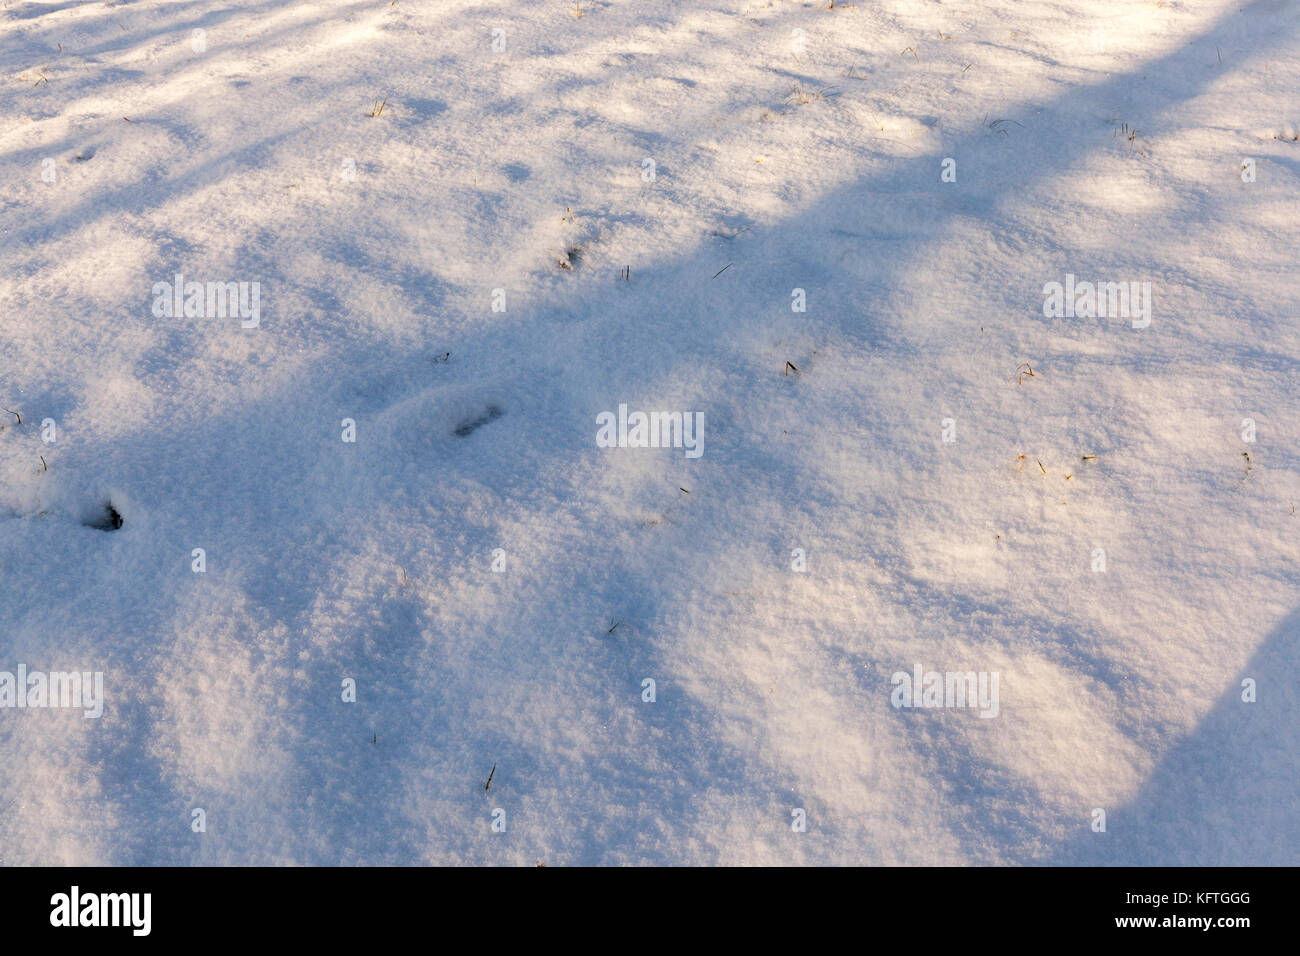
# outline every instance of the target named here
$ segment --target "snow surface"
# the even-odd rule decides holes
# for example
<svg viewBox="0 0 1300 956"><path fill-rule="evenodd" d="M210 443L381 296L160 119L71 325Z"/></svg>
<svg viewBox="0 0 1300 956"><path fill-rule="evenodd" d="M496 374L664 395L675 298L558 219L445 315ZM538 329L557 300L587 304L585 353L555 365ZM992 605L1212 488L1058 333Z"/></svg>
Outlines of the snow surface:
<svg viewBox="0 0 1300 956"><path fill-rule="evenodd" d="M861 0L855 5L748 0L7 2L0 21L0 407L0 655L0 669L103 671L104 716L63 709L0 709L0 864L619 864L1300 863L1300 542L1298 202L1300 183L1300 4L1283 0ZM915 667L1000 674L1000 713L891 707L892 675ZM596 415L628 408L704 413L703 450L596 447ZM259 282L261 319L156 317L152 289L180 272L193 281ZM1151 283L1152 319L1044 317L1044 285L1077 280Z"/></svg>

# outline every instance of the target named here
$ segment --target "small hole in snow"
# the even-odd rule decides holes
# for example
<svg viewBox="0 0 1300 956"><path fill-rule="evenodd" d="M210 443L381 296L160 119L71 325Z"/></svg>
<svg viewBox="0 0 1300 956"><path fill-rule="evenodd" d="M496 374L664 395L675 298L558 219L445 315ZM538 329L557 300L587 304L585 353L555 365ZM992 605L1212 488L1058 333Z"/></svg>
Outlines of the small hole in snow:
<svg viewBox="0 0 1300 956"><path fill-rule="evenodd" d="M111 502L106 502L99 514L91 517L83 522L85 526L104 531L112 531L120 529L124 523L122 517Z"/></svg>

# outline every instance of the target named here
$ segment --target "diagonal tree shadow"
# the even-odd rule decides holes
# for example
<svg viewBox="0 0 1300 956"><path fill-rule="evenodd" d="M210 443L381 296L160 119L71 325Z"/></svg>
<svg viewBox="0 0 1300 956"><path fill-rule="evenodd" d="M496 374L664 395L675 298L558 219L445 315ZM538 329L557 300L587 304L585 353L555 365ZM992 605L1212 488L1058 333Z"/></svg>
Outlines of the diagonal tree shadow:
<svg viewBox="0 0 1300 956"><path fill-rule="evenodd" d="M1120 807L1106 808L1106 832L1093 832L1087 821L1093 808L1080 808L1078 834L1057 847L1045 862L1051 865L1158 866L1295 866L1300 860L1300 693L1294 676L1300 671L1300 608L1289 615L1262 643L1259 649L1194 730L1166 751L1132 801ZM1254 681L1256 702L1245 702L1243 681Z"/></svg>
<svg viewBox="0 0 1300 956"><path fill-rule="evenodd" d="M509 480L493 479L493 467L505 467L508 456L500 449L427 462L429 472L447 486L464 477L501 491L507 499L557 481L557 471L538 447L589 445L589 423L570 421L563 410L578 404L573 395L599 400L613 391L648 390L694 362L696 348L735 332L735 325L701 323L695 315L665 318L652 314L608 313L607 301L591 290L586 301L571 304L567 310L587 318L593 343L603 343L606 329L651 356L637 380L612 380L597 358L573 363L557 384L518 383L521 391L536 390L535 400L520 400L503 420L475 435L473 440L523 448L521 464ZM1139 85L1137 74L1125 74L1088 88L1067 90L1049 104L1009 109L1041 138L1047 137L1046 162L1040 167L998 148L998 182L984 201L991 210L1016 197L1026 183L1054 175L1087 157L1074 135L1079 111L1110 112L1118 103L1132 108L1136 122L1187 99L1213 80L1214 48L1222 33L1236 32L1235 12L1212 31L1141 68L1147 85ZM662 761L679 772L667 781L652 780L644 788L658 808L672 807L678 814L676 827L685 829L697 819L688 811L693 795L705 787L716 788L723 798L770 789L775 770L766 759L709 747L709 742L721 738L724 721L704 692L686 697L679 706L690 720L672 725L672 711L656 712L652 719L660 724ZM868 236L871 230L862 223L882 211L903 217L915 196L937 189L937 153L893 161L889 172L841 188L797 216L764 230L756 243L758 253L776 262L782 250L800 247L807 223L823 219L843 223ZM312 402L274 392L262 395L237 410L212 418L188 435L171 436L166 454L199 461L204 447L223 449L214 463L233 468L257 454L256 444L241 450L239 438L251 418L285 431L287 449L305 448L296 434ZM1294 696L1268 710L1266 695L1241 716L1229 705L1228 694L1202 726L1210 729L1170 757L1170 781L1158 775L1135 806L1145 807L1148 791L1155 807L1161 798L1200 800L1201 790L1179 791L1174 784L1204 756L1201 739L1218 746L1237 732L1268 747L1294 741L1283 727L1266 734L1260 722L1294 714ZM573 579L584 593L600 593L612 602L623 589L641 593L632 611L647 627L663 620L676 601L676 581L655 580L655 568L638 555L619 554L615 547L587 556ZM389 725L412 726L429 739L465 729L463 715L449 712L442 703L414 721L398 709L429 702L411 677L410 657L421 653L407 634L420 614L398 600L382 614L376 634L403 635L398 656L374 664L374 673L400 690ZM520 341L533 343L544 370L533 377L541 381L563 364L556 346L546 341L548 333L530 333L526 328L540 317L525 309L485 330L462 334L453 344L454 351L510 355L520 351ZM645 268L645 280L680 298L694 295L704 311L710 302L725 298L757 306L762 302L758 292L715 285L694 259L698 250L688 250L679 257ZM400 832L419 834L420 823L388 808L381 817L382 825L355 830L349 814L321 809L312 824L330 834L321 848L301 853L365 853ZM331 769L339 771L338 746L323 739L343 729L323 704L310 707L303 722L313 731L293 756L305 790L329 789ZM300 494L309 498L312 485L289 467L285 472L237 491L227 504L232 514L225 526L232 541L253 540L262 511L258 496ZM477 763L491 764L490 747L508 750L516 759L515 775L555 768L529 753L528 739L509 722L522 711L513 710L496 719L481 718L470 729ZM682 578L695 572L702 587L718 585L718 554L738 540L757 535L755 521L738 521L730 536L698 536L691 542L692 568L681 571ZM583 863L609 860L612 848L634 850L640 817L635 815L613 831L593 829L574 853ZM673 672L672 634L637 649L610 648L609 658L627 658L637 673ZM429 550L448 563L487 552L493 542L489 528L471 527L464 541L429 544ZM735 452L754 441L743 420L723 421L717 437L721 473L733 471ZM809 464L763 452L770 489L808 483ZM1285 634L1295 635L1295 616L1263 646L1259 670L1295 662ZM391 808L410 795L399 773L370 781L366 799ZM806 283L810 274L832 288L838 281L834 268L810 256L784 268ZM883 341L876 330L862 327L861 314L845 310L829 319L855 340ZM883 260L874 283L883 294L907 275L907 260ZM322 407L333 407L343 388L328 375L297 392L318 394ZM143 430L126 443L146 464L157 454L158 434ZM327 514L304 518L305 527L287 544L306 549L322 531ZM382 491L414 497L426 486L405 475L383 478ZM433 519L442 528L466 525L466 518L452 505L433 503ZM988 135L982 132L944 147L946 152L957 150L990 151ZM113 795L127 803L162 799L147 788L130 792L125 779ZM1260 756L1261 771L1286 779L1287 764L1267 749ZM341 480L353 482L358 494L356 508L364 508L375 500L361 495L365 480L340 468ZM539 607L520 623L520 631L548 619L555 610ZM575 803L597 815L607 794L575 798ZM916 231L936 235L952 218L941 213ZM145 750L151 728L142 725L128 749ZM519 638L512 634L484 652L517 650ZM287 614L286 623L306 629L310 619L300 610ZM583 489L559 483L560 491L581 505ZM1294 806L1282 792L1268 791L1272 807ZM1192 67L1207 64L1203 80L1184 82ZM543 553L550 562L574 560L559 548ZM681 345L674 353L659 347L666 333ZM402 359L396 348L373 363L378 366ZM876 208L859 212L865 194L879 197ZM1242 12L1272 10L1267 0L1257 0ZM618 772L634 780L639 764L630 762ZM316 663L322 683L336 668ZM1073 857L1073 843L1060 850L1063 862ZM1267 833L1251 837L1253 847L1268 841ZM405 862L415 853L405 848L394 856ZM1266 35L1259 37L1262 48L1280 38ZM438 659L450 674L458 661ZM1124 823L1122 811L1113 825L1114 836ZM325 584L322 577L313 577L307 586ZM337 655L341 661L354 651L348 647ZM258 597L258 588L250 581L247 591ZM700 278L683 280L683 275L697 272ZM498 786L504 788L509 778L504 773ZM1271 692L1261 680L1261 696Z"/></svg>

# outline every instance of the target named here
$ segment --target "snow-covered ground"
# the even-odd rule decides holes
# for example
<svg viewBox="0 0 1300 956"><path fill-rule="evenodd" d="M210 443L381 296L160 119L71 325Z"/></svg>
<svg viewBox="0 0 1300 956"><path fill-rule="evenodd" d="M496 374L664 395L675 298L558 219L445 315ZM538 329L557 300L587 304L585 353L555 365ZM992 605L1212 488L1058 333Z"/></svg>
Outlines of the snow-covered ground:
<svg viewBox="0 0 1300 956"><path fill-rule="evenodd" d="M0 864L1300 863L1300 281L1300 5L1289 0L897 0L851 5L773 0L525 0L8 2L0 10L0 662L0 672L103 672L103 716L62 708L0 706ZM623 407L703 418L692 448L600 447L598 419ZM997 707L902 707L897 675L915 669L997 676ZM1052 283L1138 283L1128 314L1046 317ZM246 311L171 308L176 278L246 284Z"/></svg>

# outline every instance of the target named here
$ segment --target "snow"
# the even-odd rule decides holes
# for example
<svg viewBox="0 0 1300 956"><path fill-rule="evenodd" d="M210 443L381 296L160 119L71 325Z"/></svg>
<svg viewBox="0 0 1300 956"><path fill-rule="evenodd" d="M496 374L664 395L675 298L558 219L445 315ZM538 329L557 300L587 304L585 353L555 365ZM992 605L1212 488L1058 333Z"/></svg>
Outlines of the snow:
<svg viewBox="0 0 1300 956"><path fill-rule="evenodd" d="M1300 6L1282 1L988 0L838 4L738 0L342 2L8 2L0 19L0 408L0 670L103 672L105 711L0 707L0 864L1295 864L1300 861L1298 325ZM620 409L703 414L703 450L597 446L597 417ZM998 673L998 713L890 705L895 673ZM1045 285L1150 282L1152 319L1044 317ZM260 319L155 315L156 283L258 283Z"/></svg>

